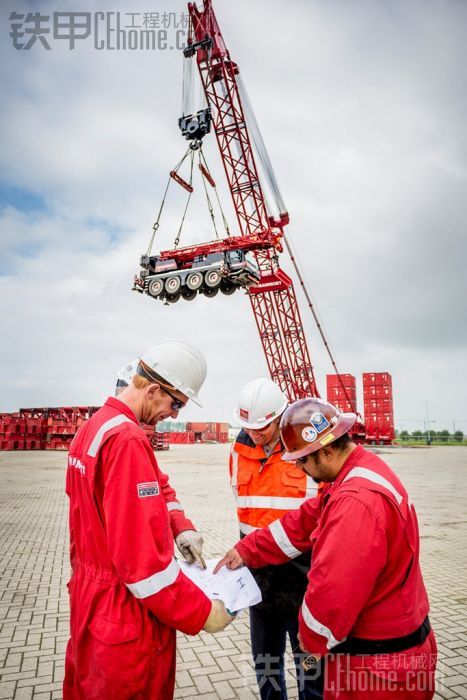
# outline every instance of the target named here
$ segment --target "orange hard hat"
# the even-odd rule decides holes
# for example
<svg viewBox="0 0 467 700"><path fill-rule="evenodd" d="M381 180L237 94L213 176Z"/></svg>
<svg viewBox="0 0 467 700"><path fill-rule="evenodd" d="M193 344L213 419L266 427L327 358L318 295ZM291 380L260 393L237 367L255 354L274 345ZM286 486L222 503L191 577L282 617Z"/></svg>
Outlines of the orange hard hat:
<svg viewBox="0 0 467 700"><path fill-rule="evenodd" d="M281 438L286 451L283 455L283 459L292 461L317 451L335 440L347 432L357 420L357 415L353 413L342 413L331 404L321 399L315 398L306 398L297 401L290 405L283 414L280 424Z"/></svg>

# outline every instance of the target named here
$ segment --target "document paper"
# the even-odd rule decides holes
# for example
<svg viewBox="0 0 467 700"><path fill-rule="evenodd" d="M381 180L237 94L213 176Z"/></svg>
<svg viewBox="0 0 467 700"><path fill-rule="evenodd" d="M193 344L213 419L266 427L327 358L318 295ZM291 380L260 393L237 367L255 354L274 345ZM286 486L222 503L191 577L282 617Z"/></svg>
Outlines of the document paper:
<svg viewBox="0 0 467 700"><path fill-rule="evenodd" d="M245 608L259 603L262 599L261 592L255 580L247 567L242 567L235 570L230 570L223 566L217 574L213 574L213 570L220 558L206 560L207 569L203 570L198 563L189 564L184 561L179 561L180 567L185 575L189 577L210 599L219 599L223 601L226 608L231 612L237 612Z"/></svg>

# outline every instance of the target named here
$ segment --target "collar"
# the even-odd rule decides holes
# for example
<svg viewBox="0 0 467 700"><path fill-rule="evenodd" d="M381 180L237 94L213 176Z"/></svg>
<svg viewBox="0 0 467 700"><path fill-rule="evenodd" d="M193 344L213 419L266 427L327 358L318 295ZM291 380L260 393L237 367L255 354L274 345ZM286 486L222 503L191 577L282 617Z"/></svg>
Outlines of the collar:
<svg viewBox="0 0 467 700"><path fill-rule="evenodd" d="M279 437L277 441L274 445L272 449L267 448L267 445L262 446L263 451L265 455L268 459L276 452L279 451L283 451L283 446L281 441Z"/></svg>
<svg viewBox="0 0 467 700"><path fill-rule="evenodd" d="M356 465L365 452L364 448L360 445L357 446L350 454L345 461L335 480L332 485L333 490L339 486L353 467Z"/></svg>
<svg viewBox="0 0 467 700"><path fill-rule="evenodd" d="M139 426L140 422L133 410L125 403L116 397L110 397L106 400L105 405L115 410L119 413L123 413L125 415L133 421Z"/></svg>

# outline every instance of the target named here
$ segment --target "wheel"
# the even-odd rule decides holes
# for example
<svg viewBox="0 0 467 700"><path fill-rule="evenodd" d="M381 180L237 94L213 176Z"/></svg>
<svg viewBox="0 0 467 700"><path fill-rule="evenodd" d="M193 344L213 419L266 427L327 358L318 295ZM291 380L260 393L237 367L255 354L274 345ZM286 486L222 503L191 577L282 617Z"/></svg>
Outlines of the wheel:
<svg viewBox="0 0 467 700"><path fill-rule="evenodd" d="M219 291L219 287L212 288L208 287L205 287L202 291L203 294L208 297L213 297L217 295Z"/></svg>
<svg viewBox="0 0 467 700"><path fill-rule="evenodd" d="M194 299L197 295L197 291L196 290L188 289L183 289L181 293L181 296L186 300L190 300Z"/></svg>
<svg viewBox="0 0 467 700"><path fill-rule="evenodd" d="M213 270L206 273L204 280L206 286L210 288L215 288L219 286L221 282L221 275L217 270Z"/></svg>
<svg viewBox="0 0 467 700"><path fill-rule="evenodd" d="M177 294L167 294L165 299L167 303L175 303L179 300L181 295L180 293L175 293Z"/></svg>
<svg viewBox="0 0 467 700"><path fill-rule="evenodd" d="M201 286L203 282L203 278L201 273L197 272L193 272L188 275L186 281L186 286L191 290L198 290Z"/></svg>
<svg viewBox="0 0 467 700"><path fill-rule="evenodd" d="M225 281L221 284L220 288L221 292L226 295L231 295L236 291L238 287L234 284Z"/></svg>
<svg viewBox="0 0 467 700"><path fill-rule="evenodd" d="M160 295L164 288L164 284L162 280L160 279L154 279L148 283L148 292L151 296L156 297L160 296Z"/></svg>
<svg viewBox="0 0 467 700"><path fill-rule="evenodd" d="M176 294L179 290L181 285L180 277L176 276L171 276L166 279L165 284L165 289L168 294L172 295Z"/></svg>

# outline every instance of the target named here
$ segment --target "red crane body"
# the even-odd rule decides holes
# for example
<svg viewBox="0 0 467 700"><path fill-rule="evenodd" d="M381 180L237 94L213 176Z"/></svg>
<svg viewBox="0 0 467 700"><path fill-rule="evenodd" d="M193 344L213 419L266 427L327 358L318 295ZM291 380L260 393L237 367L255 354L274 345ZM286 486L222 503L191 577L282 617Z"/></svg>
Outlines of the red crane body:
<svg viewBox="0 0 467 700"><path fill-rule="evenodd" d="M319 396L317 389L292 280L278 265L278 255L282 250L282 241L285 226L290 218L285 210L276 218L269 216L248 130L238 83L239 67L231 59L222 37L210 0L204 0L204 7L200 11L193 2L188 4L191 26L189 47L195 55L207 103L211 109L215 133L242 237L221 241L204 245L211 247L219 244L240 246L253 251L261 273L260 281L249 288L248 293L271 377L292 400L308 396Z"/></svg>

